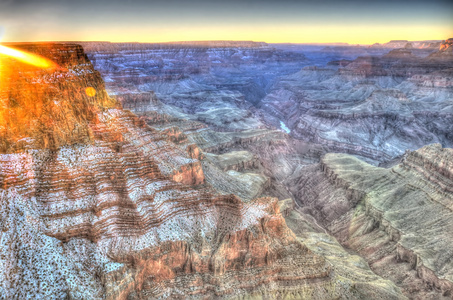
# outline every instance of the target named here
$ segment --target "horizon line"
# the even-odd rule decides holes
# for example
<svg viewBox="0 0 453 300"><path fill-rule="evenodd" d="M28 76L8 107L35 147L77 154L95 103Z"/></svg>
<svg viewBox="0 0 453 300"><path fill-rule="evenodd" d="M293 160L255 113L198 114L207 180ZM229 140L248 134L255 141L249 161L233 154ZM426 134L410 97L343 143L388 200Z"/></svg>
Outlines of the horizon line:
<svg viewBox="0 0 453 300"><path fill-rule="evenodd" d="M212 40L191 40L169 41L163 41L155 42L151 41L147 42L131 41L113 41L91 40L52 40L18 41L0 41L0 44L10 44L33 43L99 43L124 44L130 43L139 44L167 44L190 43L198 43L221 42L239 42L243 43L247 42L251 43L280 44L305 45L327 45L338 44L352 46L369 46L377 44L381 45L387 43L394 41L409 42L442 42L451 38L446 38L444 39L420 40L392 39L384 43L359 43L339 42L341 41L333 42L268 42L264 41L244 40L230 40L226 39Z"/></svg>

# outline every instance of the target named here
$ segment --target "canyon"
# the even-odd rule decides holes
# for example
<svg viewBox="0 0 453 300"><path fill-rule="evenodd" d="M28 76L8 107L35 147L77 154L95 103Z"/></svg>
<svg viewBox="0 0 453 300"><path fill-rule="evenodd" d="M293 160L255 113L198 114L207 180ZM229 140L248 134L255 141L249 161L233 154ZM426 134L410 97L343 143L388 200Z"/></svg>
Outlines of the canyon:
<svg viewBox="0 0 453 300"><path fill-rule="evenodd" d="M8 104L0 128L0 216L1 236L0 259L0 299L360 299L450 299L453 295L452 259L453 143L453 60L451 39L444 41L409 42L398 41L372 46L271 44L233 41L153 44L92 42L24 44L9 45L50 58L60 66L55 71L41 70L2 59L9 78L0 100ZM93 87L95 95L85 91Z"/></svg>

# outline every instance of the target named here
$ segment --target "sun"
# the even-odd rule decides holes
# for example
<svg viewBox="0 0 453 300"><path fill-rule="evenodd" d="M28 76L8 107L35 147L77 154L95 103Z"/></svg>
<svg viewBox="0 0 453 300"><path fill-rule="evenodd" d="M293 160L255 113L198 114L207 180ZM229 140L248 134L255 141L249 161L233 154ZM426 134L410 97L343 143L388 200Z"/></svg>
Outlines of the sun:
<svg viewBox="0 0 453 300"><path fill-rule="evenodd" d="M38 55L24 51L0 45L0 60L2 55L5 55L13 58L19 61L39 68L46 69L55 69L59 66L52 61L48 59ZM3 27L0 27L0 43L3 33Z"/></svg>

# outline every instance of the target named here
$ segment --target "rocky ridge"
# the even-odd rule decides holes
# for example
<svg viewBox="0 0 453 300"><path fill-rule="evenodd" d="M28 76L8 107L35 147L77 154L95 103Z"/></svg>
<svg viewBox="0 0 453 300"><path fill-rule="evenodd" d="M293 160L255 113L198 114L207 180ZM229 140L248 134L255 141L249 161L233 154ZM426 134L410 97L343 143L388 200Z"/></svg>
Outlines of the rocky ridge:
<svg viewBox="0 0 453 300"><path fill-rule="evenodd" d="M382 44L376 43L370 46L370 48L394 48L398 49L402 48L411 49L438 49L442 41L435 40L429 41L419 41L397 40L392 40L392 41Z"/></svg>

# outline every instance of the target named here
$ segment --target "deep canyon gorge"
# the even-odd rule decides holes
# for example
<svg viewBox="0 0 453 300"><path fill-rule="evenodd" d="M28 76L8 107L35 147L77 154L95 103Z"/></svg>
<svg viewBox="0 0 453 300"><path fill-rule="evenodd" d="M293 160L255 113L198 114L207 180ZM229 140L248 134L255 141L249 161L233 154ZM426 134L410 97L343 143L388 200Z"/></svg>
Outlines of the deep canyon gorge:
<svg viewBox="0 0 453 300"><path fill-rule="evenodd" d="M148 44L96 42L11 43L10 47L38 54L55 62L59 68L48 70L21 65L8 58L1 58L2 75L0 121L0 299L453 299L453 38L442 41L397 41L369 46L281 44L225 41Z"/></svg>

